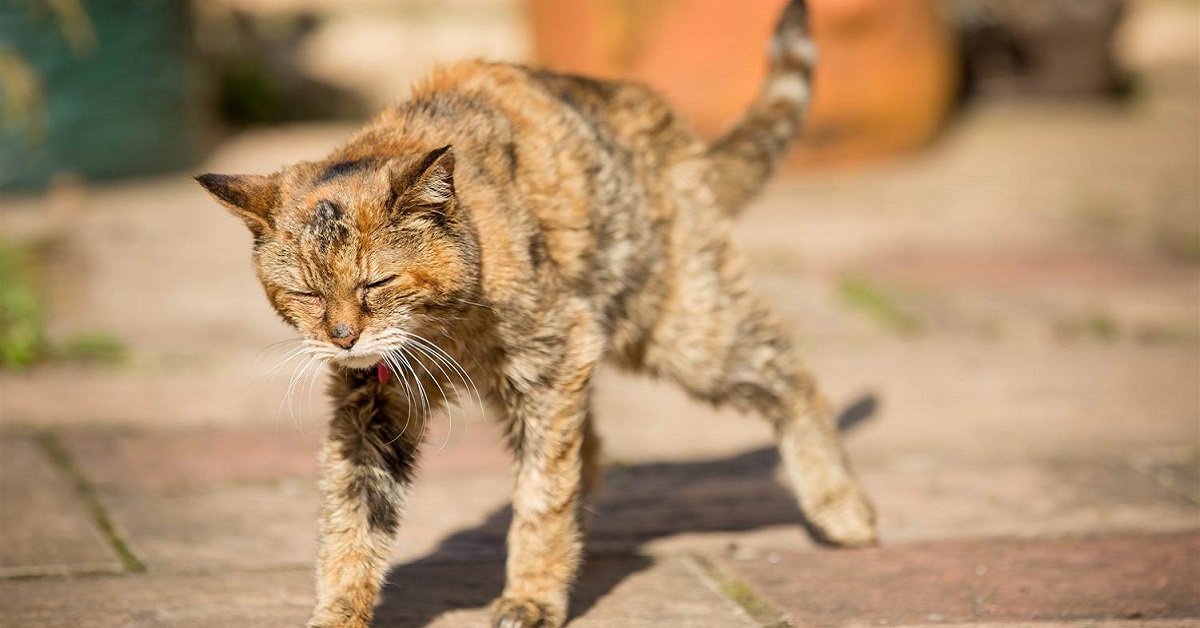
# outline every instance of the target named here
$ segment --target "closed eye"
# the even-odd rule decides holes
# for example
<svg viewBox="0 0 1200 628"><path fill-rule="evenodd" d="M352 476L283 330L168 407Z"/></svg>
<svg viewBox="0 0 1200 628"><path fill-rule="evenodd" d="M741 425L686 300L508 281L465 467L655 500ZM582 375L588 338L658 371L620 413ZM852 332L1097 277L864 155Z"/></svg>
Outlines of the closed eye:
<svg viewBox="0 0 1200 628"><path fill-rule="evenodd" d="M396 279L396 275L392 275L382 279L365 285L364 288L369 290L381 287L386 285Z"/></svg>

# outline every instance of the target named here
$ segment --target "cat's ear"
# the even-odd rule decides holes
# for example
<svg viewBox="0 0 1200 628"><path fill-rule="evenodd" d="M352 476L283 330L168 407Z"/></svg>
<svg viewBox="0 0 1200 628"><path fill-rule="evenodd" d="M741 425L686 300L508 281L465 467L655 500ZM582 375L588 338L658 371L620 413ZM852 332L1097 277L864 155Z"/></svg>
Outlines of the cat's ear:
<svg viewBox="0 0 1200 628"><path fill-rule="evenodd" d="M256 238L261 237L274 228L270 212L278 205L280 188L278 174L266 176L260 175L237 175L203 174L195 178L214 198L244 221Z"/></svg>
<svg viewBox="0 0 1200 628"><path fill-rule="evenodd" d="M393 193L398 202L408 206L443 206L456 197L453 176L455 157L450 145L430 151L421 159L406 168L398 168L394 165L389 165L389 176Z"/></svg>

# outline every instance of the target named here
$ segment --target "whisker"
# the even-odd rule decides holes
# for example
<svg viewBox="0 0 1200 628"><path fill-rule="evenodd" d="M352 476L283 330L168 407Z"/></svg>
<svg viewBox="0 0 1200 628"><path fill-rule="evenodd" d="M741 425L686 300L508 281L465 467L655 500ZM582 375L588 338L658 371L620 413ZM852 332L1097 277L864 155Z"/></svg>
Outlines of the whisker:
<svg viewBox="0 0 1200 628"><path fill-rule="evenodd" d="M270 376L270 382L273 382L275 377L282 369L285 366L307 351L308 347L301 345L290 350L281 358L277 364L263 373L262 377Z"/></svg>
<svg viewBox="0 0 1200 628"><path fill-rule="evenodd" d="M302 370L299 378L294 386L294 391L290 391L288 404L289 412L293 420L303 435L304 431L300 419L297 415L297 409L295 403L295 392L301 392L304 385L305 378L312 376L320 366L323 359L319 356L314 356L314 359L307 363ZM303 411L303 406L301 403L300 409L302 417Z"/></svg>
<svg viewBox="0 0 1200 628"><path fill-rule="evenodd" d="M408 382L408 375L400 366L396 360L402 359L390 353L383 353L382 358L392 370L404 388L407 401L406 406L406 421L404 425L393 439L387 443L389 445L393 443L405 434L411 422L413 411L413 406L417 401L414 397L411 387Z"/></svg>
<svg viewBox="0 0 1200 628"><path fill-rule="evenodd" d="M458 297L457 300L464 303L492 311L496 311L493 306L480 303L468 300L464 298Z"/></svg>
<svg viewBox="0 0 1200 628"><path fill-rule="evenodd" d="M262 348L252 357L247 366L247 374L252 374L261 362L266 359L268 353L278 347L288 343L301 343L303 339L297 338L290 338L270 343ZM297 348L294 348L286 353L292 353Z"/></svg>
<svg viewBox="0 0 1200 628"><path fill-rule="evenodd" d="M295 387L298 381L300 376L304 371L317 357L312 354L308 354L300 366L294 369L288 387L280 404L277 414L276 421L282 413L285 405L289 408L289 413L296 428L303 433L303 430L296 420L294 415L291 411L291 398Z"/></svg>
<svg viewBox="0 0 1200 628"><path fill-rule="evenodd" d="M425 406L425 416L421 426L421 432L418 438L418 443L423 441L432 417L432 407L421 379L411 364L413 356L407 351L408 347L404 345L401 345L396 348L406 359L405 361L408 365L414 381L424 400ZM426 368L417 361L420 366L432 377Z"/></svg>
<svg viewBox="0 0 1200 628"><path fill-rule="evenodd" d="M437 388L442 398L444 407L446 411L448 427L446 437L443 443L437 451L442 451L448 443L452 433L453 425L453 416L452 405L445 390L431 370L420 359L421 355L429 355L427 350L418 344L412 344L410 347L418 352L417 362L428 375L430 379ZM448 379L448 374L443 367L434 359L433 363L442 373ZM459 393L459 398L461 401L461 393ZM447 385L452 385L448 380Z"/></svg>
<svg viewBox="0 0 1200 628"><path fill-rule="evenodd" d="M481 416L487 415L482 403L482 397L470 374L448 352L429 340L413 332L406 332L415 345L423 347L427 353L436 360L447 365L473 393L478 403ZM461 393L459 399L461 400Z"/></svg>
<svg viewBox="0 0 1200 628"><path fill-rule="evenodd" d="M483 367L481 362L465 343L459 342L457 338L453 337L449 333L442 331L442 335L446 337L451 342L455 344L457 348L466 354L466 355L473 363L478 370L482 371ZM476 389L476 394L482 405L482 400L477 388ZM463 367L464 372L467 370Z"/></svg>
<svg viewBox="0 0 1200 628"><path fill-rule="evenodd" d="M314 419L317 414L314 408L313 398L314 390L317 381L320 377L331 358L327 357L323 357L313 371L309 381L307 396L307 402L310 412L310 419Z"/></svg>
<svg viewBox="0 0 1200 628"><path fill-rule="evenodd" d="M401 346L397 348L399 352L400 360L407 370L412 382L420 396L423 406L420 427L421 431L417 439L418 443L423 441L428 422L432 420L432 406L420 378L411 362L411 356Z"/></svg>
<svg viewBox="0 0 1200 628"><path fill-rule="evenodd" d="M421 402L421 407L417 410L420 412L421 430L422 436L418 437L418 443L425 432L425 425L433 413L433 409L427 395L425 393L425 388L410 361L408 353L401 351L400 347L396 347L396 351L393 355L397 364L401 366L401 379L413 400ZM408 424L404 425L404 431L408 431ZM414 386L416 390L415 395L413 391Z"/></svg>
<svg viewBox="0 0 1200 628"><path fill-rule="evenodd" d="M453 417L449 402L445 393L440 385L430 372L431 378L442 393L444 401L447 403L448 429L447 434L443 442L438 451L442 451L449 442L452 433L453 425ZM427 356L431 356L430 351L419 344L411 344L413 349ZM438 361L434 358L433 363L447 378L449 386L449 374ZM457 402L461 406L462 393L458 387L455 387L457 398Z"/></svg>

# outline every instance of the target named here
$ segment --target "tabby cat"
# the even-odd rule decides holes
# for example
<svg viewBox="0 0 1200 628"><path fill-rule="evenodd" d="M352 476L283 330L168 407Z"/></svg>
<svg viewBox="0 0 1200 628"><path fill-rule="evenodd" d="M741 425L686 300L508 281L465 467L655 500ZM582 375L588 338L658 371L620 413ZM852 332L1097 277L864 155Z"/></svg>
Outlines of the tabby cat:
<svg viewBox="0 0 1200 628"><path fill-rule="evenodd" d="M309 353L332 362L333 419L321 452L321 515L316 607L309 627L367 627L409 493L427 421L453 387L469 378L506 423L517 462L504 591L492 608L497 627L561 626L568 617L568 594L581 562L583 543L581 513L600 476L600 445L592 424L591 386L600 362L675 381L697 399L757 413L770 422L799 504L819 538L837 545L869 545L876 540L872 509L847 465L828 406L794 355L794 347L767 306L750 292L744 263L729 241L733 217L776 167L797 130L806 107L815 50L808 34L805 2L793 0L785 11L771 45L769 78L757 102L727 135L708 146L655 94L638 84L602 81L513 65L472 61L438 69L405 103L385 111L325 160L296 163L268 176L204 174L196 179L213 197L245 221L253 236L253 263L267 296L280 316L304 335Z"/></svg>

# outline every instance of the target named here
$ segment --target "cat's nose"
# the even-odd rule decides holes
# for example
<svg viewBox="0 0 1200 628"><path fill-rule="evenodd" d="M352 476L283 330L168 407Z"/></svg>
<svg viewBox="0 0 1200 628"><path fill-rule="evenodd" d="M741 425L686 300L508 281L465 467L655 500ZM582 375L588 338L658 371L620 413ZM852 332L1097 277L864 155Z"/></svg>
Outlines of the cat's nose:
<svg viewBox="0 0 1200 628"><path fill-rule="evenodd" d="M349 349L354 345L360 334L360 330L355 326L346 323L342 323L333 327L329 330L329 334L333 343L344 349Z"/></svg>

